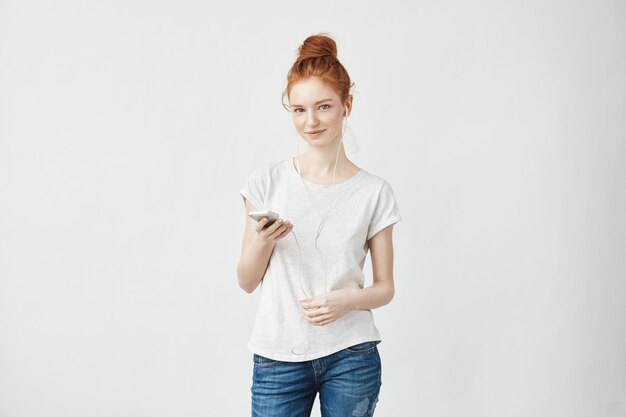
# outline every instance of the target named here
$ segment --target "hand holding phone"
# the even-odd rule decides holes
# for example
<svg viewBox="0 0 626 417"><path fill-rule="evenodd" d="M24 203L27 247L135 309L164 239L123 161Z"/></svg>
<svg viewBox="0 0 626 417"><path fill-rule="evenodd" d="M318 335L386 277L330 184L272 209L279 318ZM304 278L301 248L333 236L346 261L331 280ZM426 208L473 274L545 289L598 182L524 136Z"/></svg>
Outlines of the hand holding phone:
<svg viewBox="0 0 626 417"><path fill-rule="evenodd" d="M263 219L267 219L267 221L263 227L257 226L257 231L261 236L262 239L266 241L276 241L283 238L293 229L293 225L291 222L282 220L277 213L270 211L254 211L248 213L248 216L258 222Z"/></svg>
<svg viewBox="0 0 626 417"><path fill-rule="evenodd" d="M265 227L269 226L279 219L279 214L272 211L266 210L262 210L264 211L253 211L248 213L248 216L255 220L257 222L263 218L267 218L268 220Z"/></svg>

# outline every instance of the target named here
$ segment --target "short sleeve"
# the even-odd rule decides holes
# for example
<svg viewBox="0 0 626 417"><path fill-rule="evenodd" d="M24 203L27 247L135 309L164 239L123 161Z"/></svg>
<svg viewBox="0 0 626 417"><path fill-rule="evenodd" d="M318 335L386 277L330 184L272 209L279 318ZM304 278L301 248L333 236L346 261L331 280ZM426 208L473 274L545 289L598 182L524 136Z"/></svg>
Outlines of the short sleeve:
<svg viewBox="0 0 626 417"><path fill-rule="evenodd" d="M262 166L251 173L244 187L240 191L241 196L250 201L250 203L254 206L256 210L262 210L264 206L264 202L267 188L268 181L266 169L265 170Z"/></svg>
<svg viewBox="0 0 626 417"><path fill-rule="evenodd" d="M368 229L367 240L371 239L375 235L380 231L388 226L396 223L401 220L400 212L391 187L386 181L384 181L378 197L375 209Z"/></svg>

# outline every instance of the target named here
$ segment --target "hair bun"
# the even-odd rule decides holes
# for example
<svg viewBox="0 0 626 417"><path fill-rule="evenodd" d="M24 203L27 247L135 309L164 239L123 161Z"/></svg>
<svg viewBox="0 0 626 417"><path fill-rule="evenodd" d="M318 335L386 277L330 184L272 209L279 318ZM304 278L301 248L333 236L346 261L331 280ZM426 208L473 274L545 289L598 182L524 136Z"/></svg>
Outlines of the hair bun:
<svg viewBox="0 0 626 417"><path fill-rule="evenodd" d="M285 95L289 101L289 96L292 88L297 82L314 77L318 78L326 85L332 88L339 97L342 103L348 104L352 84L349 76L346 70L337 57L337 46L334 40L325 33L318 33L318 34L307 37L298 49L299 54L295 61L289 70L287 76L287 85L282 95L283 105L287 110L291 110L284 102Z"/></svg>
<svg viewBox="0 0 626 417"><path fill-rule="evenodd" d="M308 36L298 50L299 52L298 61L311 58L330 57L336 60L337 58L337 47L335 41L325 34L321 34L317 35Z"/></svg>

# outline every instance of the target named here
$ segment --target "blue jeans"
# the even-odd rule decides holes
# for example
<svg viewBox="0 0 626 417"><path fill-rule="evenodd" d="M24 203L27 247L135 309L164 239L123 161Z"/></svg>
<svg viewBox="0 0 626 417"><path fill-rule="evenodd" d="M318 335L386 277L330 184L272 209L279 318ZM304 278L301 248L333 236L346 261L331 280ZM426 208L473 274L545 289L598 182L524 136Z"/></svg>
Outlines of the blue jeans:
<svg viewBox="0 0 626 417"><path fill-rule="evenodd" d="M365 342L342 350L327 356L313 360L300 362L289 362L277 361L253 354L254 363L252 393L252 417L309 417L318 391L322 417L369 417L373 416L381 385L381 362L376 342Z"/></svg>

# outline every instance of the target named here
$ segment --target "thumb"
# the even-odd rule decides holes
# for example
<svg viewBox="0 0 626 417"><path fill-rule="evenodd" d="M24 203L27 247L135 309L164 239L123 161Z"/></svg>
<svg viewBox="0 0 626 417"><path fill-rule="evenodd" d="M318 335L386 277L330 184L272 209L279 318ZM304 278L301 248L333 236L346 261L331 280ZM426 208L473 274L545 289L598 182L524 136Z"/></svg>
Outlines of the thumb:
<svg viewBox="0 0 626 417"><path fill-rule="evenodd" d="M300 302L301 306L305 308L309 308L313 307L313 300L307 299L303 299L305 300L300 300Z"/></svg>

